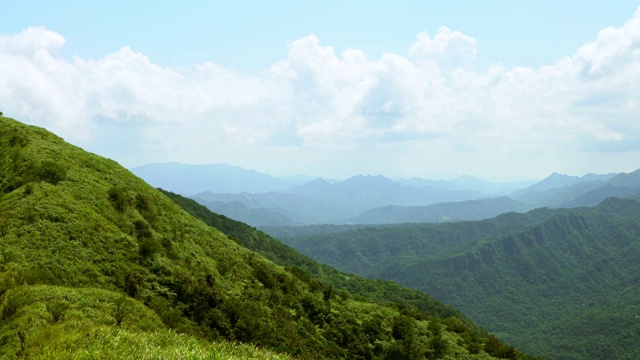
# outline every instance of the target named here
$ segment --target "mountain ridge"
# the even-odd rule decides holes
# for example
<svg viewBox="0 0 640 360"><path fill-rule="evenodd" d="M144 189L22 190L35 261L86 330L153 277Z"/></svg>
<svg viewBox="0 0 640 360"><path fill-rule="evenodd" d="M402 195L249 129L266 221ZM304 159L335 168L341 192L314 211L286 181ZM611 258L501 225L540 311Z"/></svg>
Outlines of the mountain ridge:
<svg viewBox="0 0 640 360"><path fill-rule="evenodd" d="M640 294L637 275L640 270L640 230L637 220L640 216L640 201L628 199L608 198L595 207L536 209L524 214L508 213L492 219L452 224L392 225L377 227L375 232L365 228L341 233L337 232L298 237L294 235L281 239L306 254L325 263L365 276L389 279L426 292L469 313L472 318L509 341L533 354L548 358L634 359L637 354L636 342L640 340L640 324L635 317L640 308L635 300ZM552 335L551 341L539 334Z"/></svg>

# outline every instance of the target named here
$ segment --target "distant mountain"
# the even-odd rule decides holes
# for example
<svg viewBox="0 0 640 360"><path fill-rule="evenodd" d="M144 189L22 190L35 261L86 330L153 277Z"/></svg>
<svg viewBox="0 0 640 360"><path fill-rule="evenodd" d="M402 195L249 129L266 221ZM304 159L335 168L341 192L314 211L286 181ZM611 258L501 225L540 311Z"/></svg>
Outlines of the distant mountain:
<svg viewBox="0 0 640 360"><path fill-rule="evenodd" d="M315 235L282 238L285 242L313 258L346 271L374 278L389 279L427 292L444 302L460 308L489 330L500 334L501 338L543 358L556 359L637 359L640 340L639 306L640 286L638 275L640 271L640 202L626 199L608 198L597 206L568 209L537 209L524 214L508 213L489 220L455 223L390 225L336 232L319 233L314 228Z"/></svg>
<svg viewBox="0 0 640 360"><path fill-rule="evenodd" d="M130 169L133 173L146 181L153 186L186 195L191 195L207 191L222 193L240 193L244 192L257 193L286 189L305 182L310 179L304 176L279 178L252 170L248 170L235 166L224 164L195 165L176 163L160 163L140 166Z"/></svg>
<svg viewBox="0 0 640 360"><path fill-rule="evenodd" d="M301 225L320 224L343 224L348 222L364 210L390 205L415 206L427 205L447 201L461 201L479 198L480 194L467 190L450 190L425 186L421 187L403 185L383 176L356 176L334 184L319 178L305 184L295 186L286 191L276 191L261 193L224 194L209 192L203 192L190 197L213 210L230 217L245 221L254 226L276 226L283 225L287 222ZM246 208L240 213L237 204L230 207L222 206L222 202L243 204ZM266 212L263 217L259 212ZM269 218L274 222L268 223Z"/></svg>
<svg viewBox="0 0 640 360"><path fill-rule="evenodd" d="M367 176L359 175L331 185L325 181L317 180L309 184L292 188L288 192L312 198L319 198L355 211L360 211L377 207L390 205L415 206L421 206L444 202L471 200L480 198L481 194L465 189L452 190L429 186L420 186L420 187L405 185L383 176Z"/></svg>
<svg viewBox="0 0 640 360"><path fill-rule="evenodd" d="M514 198L535 207L566 207L595 206L608 197L616 197L625 198L640 192L640 169L630 173L610 174L601 175L593 174L588 174L582 177L568 177L564 175L554 174L540 183L513 194Z"/></svg>
<svg viewBox="0 0 640 360"><path fill-rule="evenodd" d="M404 223L430 223L454 221L475 220L488 219L507 212L524 212L532 209L530 206L524 203L516 201L510 198L506 197L491 198L458 202L440 203L427 206L388 206L366 210L354 218L349 221L349 223L358 224L381 224Z"/></svg>
<svg viewBox="0 0 640 360"><path fill-rule="evenodd" d="M561 188L573 185L582 182L607 181L618 174L587 174L581 177L577 176L572 176L560 174L554 172L549 176L541 181L519 190L515 191L512 195L513 198L517 198L529 192L541 192L547 190Z"/></svg>

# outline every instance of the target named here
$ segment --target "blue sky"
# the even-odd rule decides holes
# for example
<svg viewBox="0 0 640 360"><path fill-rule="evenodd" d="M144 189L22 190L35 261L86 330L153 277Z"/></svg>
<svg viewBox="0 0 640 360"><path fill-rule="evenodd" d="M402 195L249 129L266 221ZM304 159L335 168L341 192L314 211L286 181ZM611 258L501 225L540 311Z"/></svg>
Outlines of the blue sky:
<svg viewBox="0 0 640 360"><path fill-rule="evenodd" d="M579 175L589 172L631 171L640 168L639 98L637 88L640 35L637 2L629 1L230 1L27 1L0 1L4 15L0 28L0 109L8 116L55 131L69 141L132 167L150 162L229 163L278 175L303 173L329 177L345 177L360 173L404 177L443 178L469 174L491 179L540 178L554 171Z"/></svg>

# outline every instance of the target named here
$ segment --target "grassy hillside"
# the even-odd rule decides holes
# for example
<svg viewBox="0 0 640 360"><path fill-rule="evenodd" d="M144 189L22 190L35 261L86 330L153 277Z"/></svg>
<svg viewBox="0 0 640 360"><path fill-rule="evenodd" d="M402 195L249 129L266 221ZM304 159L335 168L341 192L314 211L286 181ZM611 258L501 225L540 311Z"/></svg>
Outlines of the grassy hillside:
<svg viewBox="0 0 640 360"><path fill-rule="evenodd" d="M243 344L226 342L208 342L167 329L155 313L138 301L114 292L93 288L74 288L44 285L15 287L4 294L1 314L0 337L2 344L0 348L0 358L5 359L27 358L32 359L159 359L218 359L222 358L253 359L290 359L291 357Z"/></svg>
<svg viewBox="0 0 640 360"><path fill-rule="evenodd" d="M0 292L1 301L0 350L6 358L110 358L128 354L160 358L176 357L193 352L195 358L216 358L216 352L239 353L238 357L270 357L257 349L227 345L229 341L245 343L298 358L456 358L523 357L513 349L465 325L464 319L453 317L444 319L406 305L377 303L334 287L297 267L283 267L230 239L224 234L190 215L159 191L149 186L113 161L84 152L43 129L27 126L8 118L0 118Z"/></svg>
<svg viewBox="0 0 640 360"><path fill-rule="evenodd" d="M361 230L340 234L318 235L289 240L292 245L306 251L311 256L343 269L358 270L369 276L391 279L431 294L440 300L454 305L490 331L500 334L503 339L533 354L555 359L636 359L640 353L637 345L640 341L640 307L637 301L640 296L640 222L640 201L611 198L594 208L564 209L539 209L526 214L508 214L485 221L423 226L422 237L407 238L407 227L386 227L384 233ZM410 243L414 253L384 251L404 241ZM356 253L355 261L345 261Z"/></svg>

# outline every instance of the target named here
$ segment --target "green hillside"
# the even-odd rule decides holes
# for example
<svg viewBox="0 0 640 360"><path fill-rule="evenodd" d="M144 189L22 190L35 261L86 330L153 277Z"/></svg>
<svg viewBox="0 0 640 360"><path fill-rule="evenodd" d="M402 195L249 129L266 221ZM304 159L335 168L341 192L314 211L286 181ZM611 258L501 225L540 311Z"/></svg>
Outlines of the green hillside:
<svg viewBox="0 0 640 360"><path fill-rule="evenodd" d="M334 286L308 273L300 266L282 266L247 248L184 211L160 191L154 189L114 162L85 152L42 129L24 125L9 118L0 118L0 315L0 355L6 359L21 358L324 358L372 359L525 357L496 339L467 325L466 319L456 317L442 318L420 310L401 297L403 304L388 303L384 294L370 300L376 289L351 295L342 284ZM449 309L432 301L434 309Z"/></svg>
<svg viewBox="0 0 640 360"><path fill-rule="evenodd" d="M526 214L506 214L493 219L476 222L408 227L388 227L373 233L365 229L339 234L316 235L287 240L293 246L314 257L339 268L357 271L368 276L395 280L404 285L422 290L460 309L488 330L499 334L506 341L530 353L553 359L637 359L640 355L640 277L640 201L611 198L594 208L565 209L539 209ZM385 250L397 245L414 250L394 252ZM406 236L409 229L422 232L422 238Z"/></svg>
<svg viewBox="0 0 640 360"><path fill-rule="evenodd" d="M194 200L160 189L166 195L177 203L186 211L202 220L207 224L221 231L240 244L265 256L274 262L295 271L301 271L316 277L338 290L345 290L352 294L380 303L397 303L404 306L415 307L429 314L444 318L454 317L461 320L465 325L480 333L486 333L480 328L455 309L436 300L432 297L422 292L403 287L394 282L377 279L367 279L350 274L341 272L330 266L321 264L318 262L262 232L248 225L212 212Z"/></svg>

